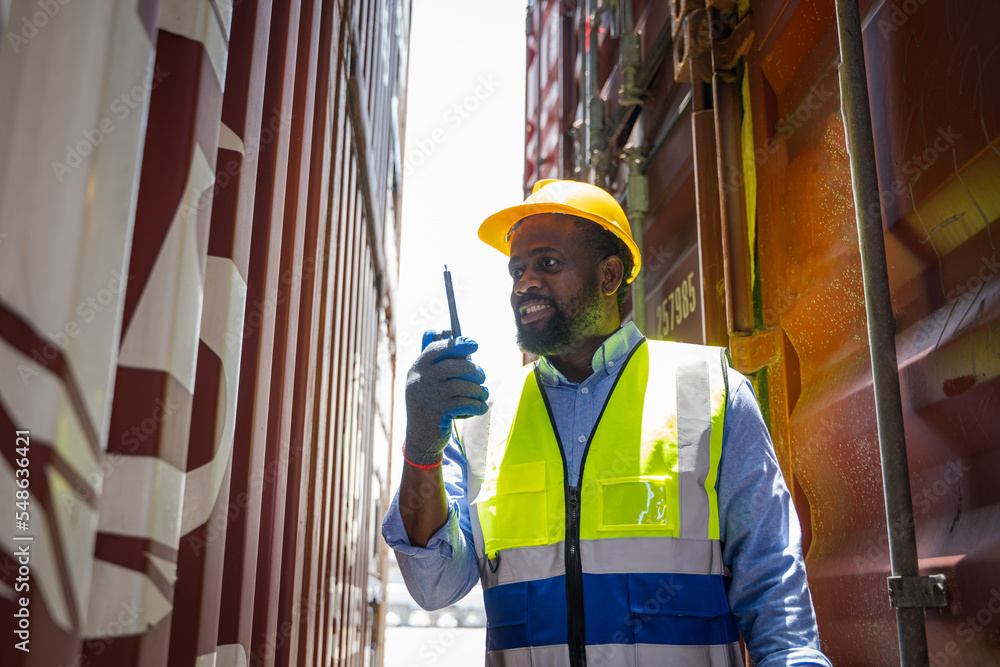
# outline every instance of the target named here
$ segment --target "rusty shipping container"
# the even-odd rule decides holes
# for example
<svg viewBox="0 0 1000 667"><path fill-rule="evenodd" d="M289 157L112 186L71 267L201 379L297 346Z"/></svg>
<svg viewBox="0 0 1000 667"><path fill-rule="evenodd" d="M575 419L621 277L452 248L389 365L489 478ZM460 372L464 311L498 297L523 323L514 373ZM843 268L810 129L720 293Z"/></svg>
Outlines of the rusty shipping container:
<svg viewBox="0 0 1000 667"><path fill-rule="evenodd" d="M15 0L0 3L0 436L0 496L7 502L0 541L0 663L7 665L379 665L382 661L382 601L388 563L376 527L388 501L394 358L393 295L397 281L410 0L363 0L66 2Z"/></svg>
<svg viewBox="0 0 1000 667"><path fill-rule="evenodd" d="M525 191L539 178L576 178L608 187L623 204L644 247L645 264L630 301L631 316L649 337L728 345L736 368L751 377L803 524L806 559L824 649L838 666L899 664L895 616L888 597L889 548L852 176L838 76L840 57L834 0L674 0L670 1L536 0L528 5ZM1000 94L995 81L1000 4L943 0L861 0L860 7L880 196L892 307L879 324L894 330L913 510L903 520L915 525L920 574L945 574L948 605L925 611L931 665L1000 665L1000 413L1000 266L997 255L1000 233Z"/></svg>

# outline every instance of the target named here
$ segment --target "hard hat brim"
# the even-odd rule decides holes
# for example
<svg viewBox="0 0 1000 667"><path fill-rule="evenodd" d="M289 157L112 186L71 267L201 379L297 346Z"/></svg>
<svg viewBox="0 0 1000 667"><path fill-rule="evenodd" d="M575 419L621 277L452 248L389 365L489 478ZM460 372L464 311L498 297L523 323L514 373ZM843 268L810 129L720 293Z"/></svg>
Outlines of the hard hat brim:
<svg viewBox="0 0 1000 667"><path fill-rule="evenodd" d="M626 283L631 283L638 274L641 264L641 255L638 248L632 239L617 233L615 225L598 215L563 203L553 202L535 202L519 204L502 210L488 217L479 227L478 236L485 243L510 257L510 244L506 237L510 229L519 221L533 215L548 213L560 213L575 216L589 220L610 231L627 246L632 256L634 265L632 274L626 278Z"/></svg>

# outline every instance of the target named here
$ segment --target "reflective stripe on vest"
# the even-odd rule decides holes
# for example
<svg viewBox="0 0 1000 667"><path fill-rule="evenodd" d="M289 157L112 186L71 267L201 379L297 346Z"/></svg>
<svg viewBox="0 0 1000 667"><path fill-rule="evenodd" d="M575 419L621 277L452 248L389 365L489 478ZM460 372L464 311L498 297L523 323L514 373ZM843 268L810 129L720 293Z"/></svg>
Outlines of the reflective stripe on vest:
<svg viewBox="0 0 1000 667"><path fill-rule="evenodd" d="M611 645L589 646L585 649L588 667L616 667L620 665L674 665L681 666L707 664L714 665L742 665L742 656L739 642L719 646L685 646L654 644ZM568 647L564 645L550 645L490 652L487 657L486 667L570 667Z"/></svg>
<svg viewBox="0 0 1000 667"><path fill-rule="evenodd" d="M637 345L621 370L586 447L579 487L567 487L564 458L547 400L536 376L529 367L521 381L498 394L485 420L469 421L461 436L469 463L473 528L487 608L489 656L499 664L521 664L522 657L566 647L566 664L582 664L596 646L626 657L607 664L637 664L635 655L653 655L645 647L703 657L682 664L731 665L729 646L739 638L725 593L716 490L726 399L725 361L719 348L647 340Z"/></svg>

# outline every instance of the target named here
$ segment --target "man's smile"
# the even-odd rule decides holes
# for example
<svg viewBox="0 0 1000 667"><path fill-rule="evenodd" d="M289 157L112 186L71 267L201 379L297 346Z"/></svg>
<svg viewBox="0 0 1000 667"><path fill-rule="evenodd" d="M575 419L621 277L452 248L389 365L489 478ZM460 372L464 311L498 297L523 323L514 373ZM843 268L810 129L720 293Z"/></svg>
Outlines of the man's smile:
<svg viewBox="0 0 1000 667"><path fill-rule="evenodd" d="M519 311L522 323L528 323L544 317L551 308L550 304L537 301L533 301L519 306Z"/></svg>

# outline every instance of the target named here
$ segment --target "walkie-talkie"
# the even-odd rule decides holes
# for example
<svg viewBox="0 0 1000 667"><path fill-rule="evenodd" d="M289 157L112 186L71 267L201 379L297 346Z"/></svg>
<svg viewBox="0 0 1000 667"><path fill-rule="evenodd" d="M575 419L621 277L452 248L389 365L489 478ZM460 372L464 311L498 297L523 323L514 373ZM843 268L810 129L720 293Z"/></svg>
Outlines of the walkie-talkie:
<svg viewBox="0 0 1000 667"><path fill-rule="evenodd" d="M451 275L446 264L443 272L451 324L451 329L434 335L434 340L441 340L447 338L457 338L461 336L461 330L458 318Z"/></svg>

